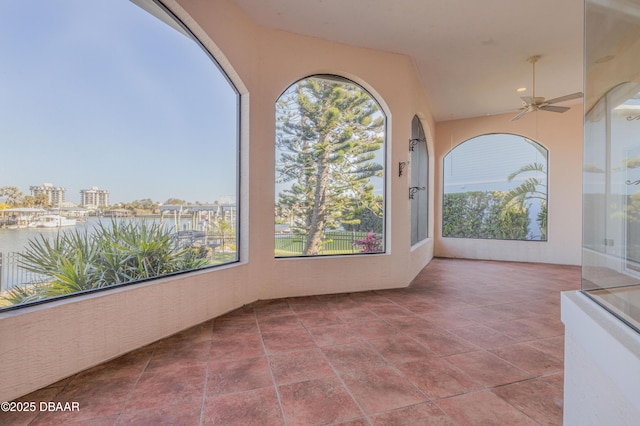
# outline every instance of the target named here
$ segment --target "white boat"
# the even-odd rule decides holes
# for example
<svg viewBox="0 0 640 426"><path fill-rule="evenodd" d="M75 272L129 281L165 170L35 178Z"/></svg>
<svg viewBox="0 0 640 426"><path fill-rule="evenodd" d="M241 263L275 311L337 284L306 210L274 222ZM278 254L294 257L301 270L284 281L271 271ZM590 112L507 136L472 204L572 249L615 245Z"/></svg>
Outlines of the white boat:
<svg viewBox="0 0 640 426"><path fill-rule="evenodd" d="M71 226L75 226L77 223L76 219L71 218L67 218L59 215L43 215L38 217L35 221L30 223L28 227L50 228L54 228Z"/></svg>

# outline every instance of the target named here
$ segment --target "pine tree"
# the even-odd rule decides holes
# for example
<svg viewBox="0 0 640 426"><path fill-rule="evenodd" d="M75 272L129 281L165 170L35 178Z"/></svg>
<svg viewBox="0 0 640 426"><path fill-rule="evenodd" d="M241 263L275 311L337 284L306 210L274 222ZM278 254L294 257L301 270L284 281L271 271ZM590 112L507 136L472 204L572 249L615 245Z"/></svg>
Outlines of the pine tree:
<svg viewBox="0 0 640 426"><path fill-rule="evenodd" d="M303 252L306 256L319 254L322 234L325 229L339 226L343 213L345 222L357 220L349 213L363 207L363 203L378 199L372 196L373 186L369 183L372 177L383 177L383 165L376 161L376 152L381 150L383 143L384 118L377 103L369 94L354 84L331 78L320 78L312 77L300 81L289 88L279 99L277 105L277 128L276 143L280 154L277 163L277 182L291 184L279 194L278 209L289 214L297 232L306 236ZM382 210L377 206L364 206L380 214Z"/></svg>

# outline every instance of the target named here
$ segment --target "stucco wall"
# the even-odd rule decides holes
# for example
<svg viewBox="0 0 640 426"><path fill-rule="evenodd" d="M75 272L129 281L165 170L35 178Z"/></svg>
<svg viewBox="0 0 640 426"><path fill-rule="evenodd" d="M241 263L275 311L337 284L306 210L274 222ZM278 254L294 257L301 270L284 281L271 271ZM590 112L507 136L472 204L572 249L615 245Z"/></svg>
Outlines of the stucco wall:
<svg viewBox="0 0 640 426"><path fill-rule="evenodd" d="M477 136L490 133L510 133L525 136L543 145L548 151L548 241L508 241L450 238L442 238L442 216L437 214L435 226L435 255L445 257L472 258L496 260L536 262L581 265L582 205L582 165L583 109L581 104L575 104L567 113L534 112L512 122L513 113L436 123L436 135L435 160L438 168L435 178L435 210L440 213L442 206L442 166L444 157L460 143Z"/></svg>
<svg viewBox="0 0 640 426"><path fill-rule="evenodd" d="M426 99L409 58L405 56L349 46L264 28L256 25L229 0L166 2L191 28L215 56L242 94L241 135L240 264L199 272L0 314L0 400L10 400L104 361L259 299L407 286L433 256L433 240L429 239L410 248L410 210L408 173L398 177L398 163L409 159L408 144L413 116L419 113L427 136L433 171L433 124ZM274 167L275 101L288 86L300 78L317 73L332 73L352 79L374 94L387 115L387 168L386 215L387 253L379 255L304 259L274 259ZM434 210L431 202L430 221L433 225Z"/></svg>

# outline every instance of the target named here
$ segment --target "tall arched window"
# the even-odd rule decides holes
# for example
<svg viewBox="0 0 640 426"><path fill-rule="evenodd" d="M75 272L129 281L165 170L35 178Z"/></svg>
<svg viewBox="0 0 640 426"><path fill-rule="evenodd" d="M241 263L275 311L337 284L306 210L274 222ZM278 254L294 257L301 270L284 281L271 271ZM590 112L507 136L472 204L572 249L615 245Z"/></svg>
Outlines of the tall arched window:
<svg viewBox="0 0 640 426"><path fill-rule="evenodd" d="M428 220L428 153L425 133L419 118L415 115L412 121L412 128L410 148L411 152L410 166L411 168L411 188L413 188L411 202L411 245L415 244L427 238Z"/></svg>
<svg viewBox="0 0 640 426"><path fill-rule="evenodd" d="M278 99L276 105L276 196L275 257L371 253L384 252L385 116L376 100L360 86L346 79L334 76L319 75L306 78L291 85Z"/></svg>
<svg viewBox="0 0 640 426"><path fill-rule="evenodd" d="M547 240L547 151L542 145L522 136L511 134L489 134L473 138L459 145L447 154L444 161L443 237L519 240Z"/></svg>
<svg viewBox="0 0 640 426"><path fill-rule="evenodd" d="M3 57L0 104L3 164L0 168L0 306L8 307L78 292L93 291L236 261L236 201L238 189L238 92L195 36L159 2L101 1L88 2L65 0L50 2L23 0L2 3L0 7L0 51Z"/></svg>

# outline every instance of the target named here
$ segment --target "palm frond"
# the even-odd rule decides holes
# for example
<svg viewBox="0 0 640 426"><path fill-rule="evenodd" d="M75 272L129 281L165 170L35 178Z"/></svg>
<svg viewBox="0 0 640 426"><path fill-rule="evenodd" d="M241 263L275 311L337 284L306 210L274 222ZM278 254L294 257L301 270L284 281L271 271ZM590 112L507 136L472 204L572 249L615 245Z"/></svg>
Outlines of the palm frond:
<svg viewBox="0 0 640 426"><path fill-rule="evenodd" d="M532 163L524 165L517 170L511 173L508 177L508 181L512 181L514 179L519 175L526 173L533 172L542 174L546 174L545 169L545 165L538 163Z"/></svg>

